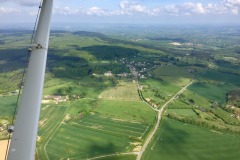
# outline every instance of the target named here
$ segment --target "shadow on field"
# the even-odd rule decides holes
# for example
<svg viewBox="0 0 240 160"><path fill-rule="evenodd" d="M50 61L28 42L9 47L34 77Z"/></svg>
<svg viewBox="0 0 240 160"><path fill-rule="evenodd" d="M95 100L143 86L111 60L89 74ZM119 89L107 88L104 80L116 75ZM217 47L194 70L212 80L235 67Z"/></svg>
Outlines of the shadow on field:
<svg viewBox="0 0 240 160"><path fill-rule="evenodd" d="M96 155L109 154L117 152L116 147L112 142L109 142L109 143L105 145L95 144L91 146L90 147L89 153L93 153L96 157Z"/></svg>

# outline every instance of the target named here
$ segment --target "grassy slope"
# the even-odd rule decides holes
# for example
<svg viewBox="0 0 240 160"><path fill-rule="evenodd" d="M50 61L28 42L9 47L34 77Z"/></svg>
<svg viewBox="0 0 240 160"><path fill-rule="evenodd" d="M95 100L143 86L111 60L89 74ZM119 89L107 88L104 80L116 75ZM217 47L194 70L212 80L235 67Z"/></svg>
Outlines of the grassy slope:
<svg viewBox="0 0 240 160"><path fill-rule="evenodd" d="M224 83L220 84L209 84L199 83L195 83L189 87L189 90L193 92L194 93L198 94L203 97L211 101L216 101L221 104L225 102L226 100L226 93L231 90L236 89L237 87L236 85Z"/></svg>
<svg viewBox="0 0 240 160"><path fill-rule="evenodd" d="M102 92L102 93L98 96L102 98L100 99L112 100L116 100L133 101L140 101L137 91L137 84L133 83L125 83L125 84L112 88L110 88Z"/></svg>
<svg viewBox="0 0 240 160"><path fill-rule="evenodd" d="M173 65L167 65L159 67L158 68L154 70L154 72L155 76L159 77L164 80L175 85L179 86L183 86L187 84L193 76L189 73L183 68Z"/></svg>
<svg viewBox="0 0 240 160"><path fill-rule="evenodd" d="M188 117L188 116L192 117L196 117L197 116L195 112L191 109L168 109L166 113L170 113L179 114L177 115Z"/></svg>
<svg viewBox="0 0 240 160"><path fill-rule="evenodd" d="M125 101L113 101L103 100L98 102L98 106L95 110L100 113L106 115L115 117L121 119L132 121L139 121L145 123L151 123L154 121L156 114L156 112L154 111L148 106L143 102Z"/></svg>

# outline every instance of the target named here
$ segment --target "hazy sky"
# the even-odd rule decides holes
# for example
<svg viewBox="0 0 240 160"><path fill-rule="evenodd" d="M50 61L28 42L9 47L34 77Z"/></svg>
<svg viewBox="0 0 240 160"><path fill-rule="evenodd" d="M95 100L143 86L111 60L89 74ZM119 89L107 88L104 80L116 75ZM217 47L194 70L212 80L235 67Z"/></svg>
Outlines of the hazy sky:
<svg viewBox="0 0 240 160"><path fill-rule="evenodd" d="M53 22L58 22L81 23L86 22L95 23L146 23L144 24L153 23L162 23L166 24L171 23L224 23L228 24L232 23L236 23L240 24L240 0L54 0ZM15 22L33 22L36 16L40 0L0 0L0 24Z"/></svg>

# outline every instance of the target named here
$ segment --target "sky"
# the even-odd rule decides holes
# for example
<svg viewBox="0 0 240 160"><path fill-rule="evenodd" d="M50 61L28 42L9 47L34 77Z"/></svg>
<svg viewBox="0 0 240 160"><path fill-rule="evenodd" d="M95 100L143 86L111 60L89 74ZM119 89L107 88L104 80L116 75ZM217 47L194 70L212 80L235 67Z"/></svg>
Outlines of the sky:
<svg viewBox="0 0 240 160"><path fill-rule="evenodd" d="M240 24L240 0L54 0L54 6L52 19L52 23L114 23L159 24L202 24L213 24L217 23L226 24ZM41 0L0 0L0 24L17 23L29 23L35 20L39 5Z"/></svg>

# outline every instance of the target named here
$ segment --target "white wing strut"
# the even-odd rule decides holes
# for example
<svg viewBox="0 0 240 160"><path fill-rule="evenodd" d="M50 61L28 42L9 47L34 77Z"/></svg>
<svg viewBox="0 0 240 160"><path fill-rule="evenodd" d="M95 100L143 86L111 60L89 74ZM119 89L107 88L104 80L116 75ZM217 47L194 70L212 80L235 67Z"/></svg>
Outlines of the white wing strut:
<svg viewBox="0 0 240 160"><path fill-rule="evenodd" d="M42 96L42 92L43 88L45 71L46 66L48 43L49 39L50 25L51 13L52 15L53 0L43 0L42 7L37 27L36 34L34 38L34 43L37 44L32 50L29 63L27 72L24 84L23 92L21 97L14 127L14 130L12 138L8 155L8 160L34 160L36 145L38 126Z"/></svg>

